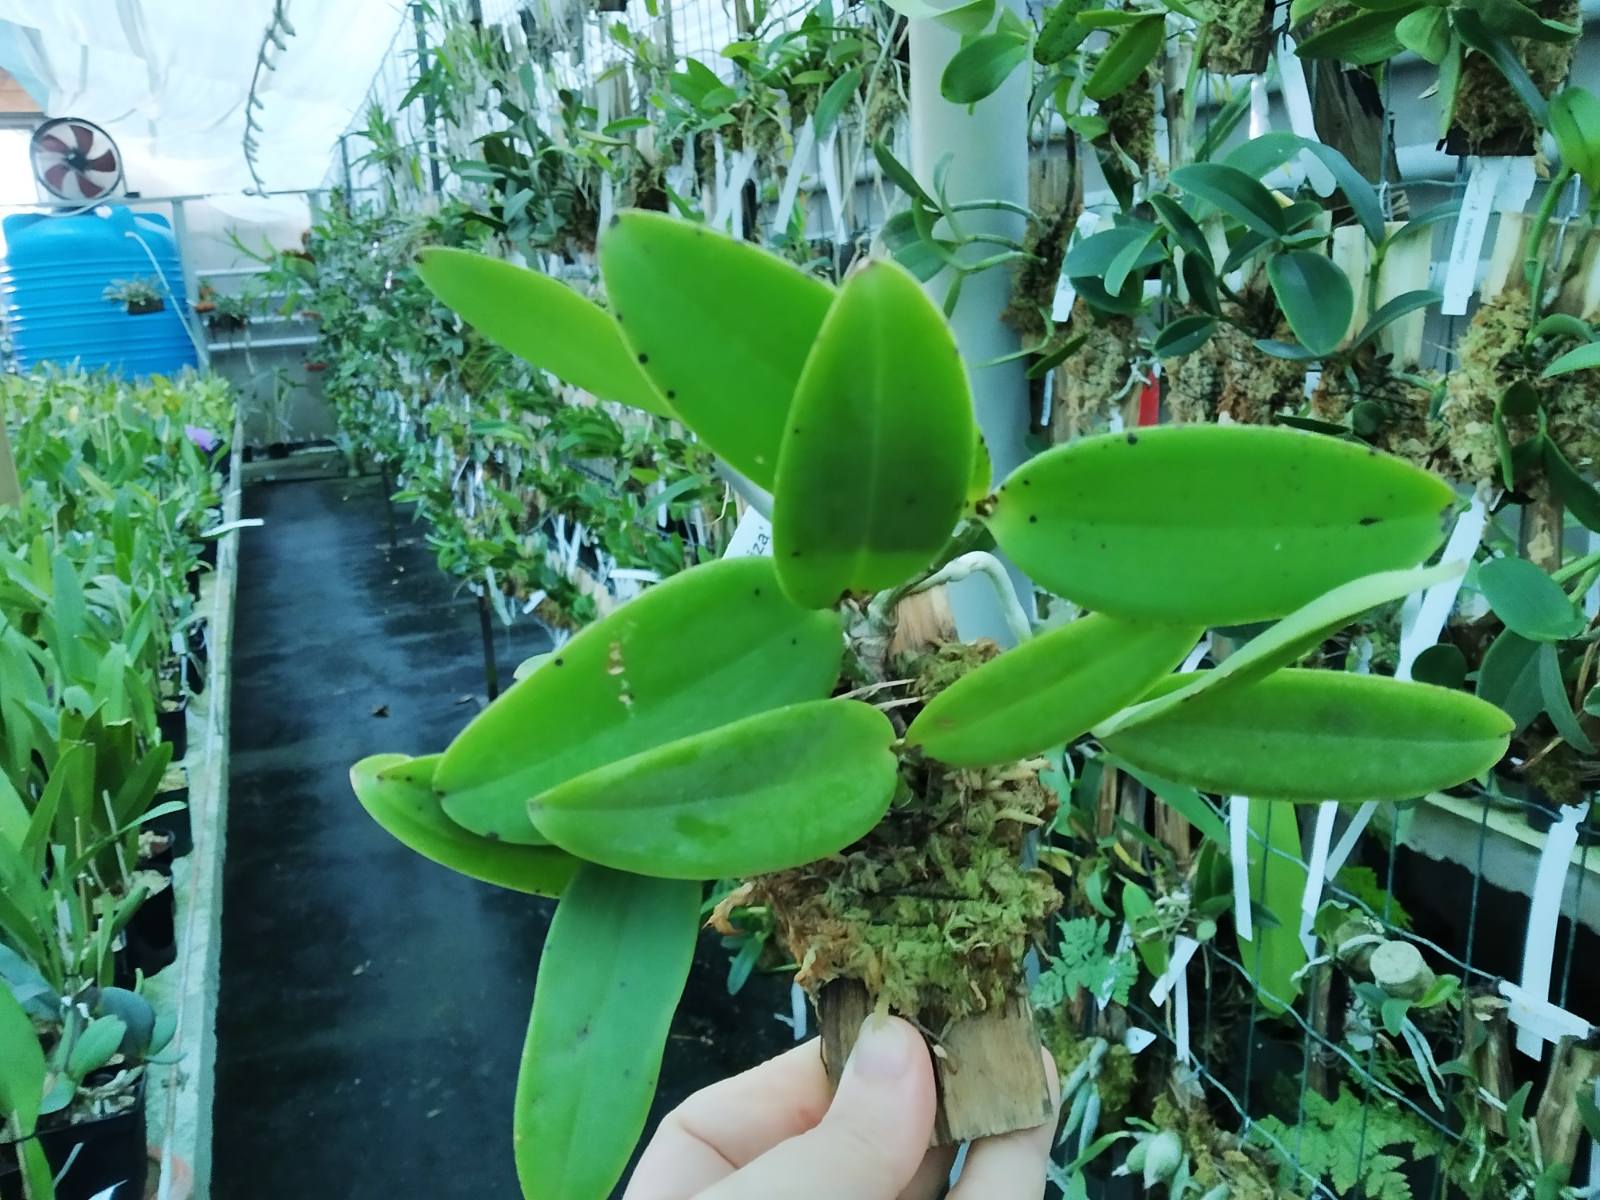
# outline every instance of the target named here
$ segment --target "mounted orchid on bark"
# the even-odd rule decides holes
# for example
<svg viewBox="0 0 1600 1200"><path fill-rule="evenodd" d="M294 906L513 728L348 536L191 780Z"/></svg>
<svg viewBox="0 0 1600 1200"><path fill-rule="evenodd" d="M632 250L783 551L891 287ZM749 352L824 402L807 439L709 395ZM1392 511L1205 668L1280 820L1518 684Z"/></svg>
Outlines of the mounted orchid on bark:
<svg viewBox="0 0 1600 1200"><path fill-rule="evenodd" d="M609 1194L645 1121L663 1042L692 957L706 880L745 879L739 902L768 906L802 983L822 1001L826 1056L837 1072L861 1014L875 1006L913 1017L938 1045L941 1139L959 1140L1037 1124L1050 1110L1027 1007L1022 962L1057 901L1047 876L1024 865L1022 842L1054 809L1038 771L1065 746L1089 736L1138 769L1215 792L1304 801L1409 798L1483 773L1504 753L1511 722L1497 709L1460 691L1291 665L1355 615L1465 569L1460 562L1425 568L1454 497L1447 486L1407 464L1342 441L1276 428L1163 427L1060 446L1022 465L994 490L954 337L915 279L890 261L867 262L836 289L751 246L657 214L627 212L612 224L598 247L609 313L552 279L458 250L428 251L421 272L437 294L489 337L599 397L670 415L772 500L773 556L694 566L585 630L479 715L440 756L367 758L351 772L358 796L380 823L420 853L489 883L562 898L541 964L515 1109L516 1157L526 1196L589 1200ZM1009 648L896 636L903 604L987 536L1044 587L1088 614ZM1173 674L1209 627L1276 621L1215 670ZM1004 1089L961 1062L1007 1054Z"/></svg>

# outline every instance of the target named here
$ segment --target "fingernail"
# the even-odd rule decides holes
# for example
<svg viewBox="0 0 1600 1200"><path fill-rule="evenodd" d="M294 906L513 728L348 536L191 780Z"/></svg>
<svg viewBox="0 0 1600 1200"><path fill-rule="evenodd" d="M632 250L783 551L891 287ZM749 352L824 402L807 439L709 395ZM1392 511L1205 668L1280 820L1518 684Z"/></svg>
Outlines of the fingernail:
<svg viewBox="0 0 1600 1200"><path fill-rule="evenodd" d="M899 1079L907 1074L912 1064L916 1047L905 1026L888 1017L873 1014L864 1021L848 1063L850 1073L874 1080L885 1081Z"/></svg>

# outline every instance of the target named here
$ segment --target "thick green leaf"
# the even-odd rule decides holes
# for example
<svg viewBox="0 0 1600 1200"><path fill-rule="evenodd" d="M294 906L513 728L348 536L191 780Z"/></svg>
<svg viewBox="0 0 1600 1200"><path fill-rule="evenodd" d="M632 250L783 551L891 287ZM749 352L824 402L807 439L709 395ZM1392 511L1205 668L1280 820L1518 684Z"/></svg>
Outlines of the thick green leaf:
<svg viewBox="0 0 1600 1200"><path fill-rule="evenodd" d="M1510 714L1516 732L1522 731L1544 708L1539 675L1539 644L1523 638L1508 629L1498 636L1487 651L1480 666L1476 690L1477 696Z"/></svg>
<svg viewBox="0 0 1600 1200"><path fill-rule="evenodd" d="M1299 57L1310 59L1335 59L1352 66L1365 66L1383 62L1399 53L1404 47L1396 32L1399 17L1393 12L1365 11L1328 26L1299 43L1296 51Z"/></svg>
<svg viewBox="0 0 1600 1200"><path fill-rule="evenodd" d="M531 845L545 841L527 820L527 801L561 782L611 761L775 707L828 695L836 681L843 645L837 616L796 607L782 594L770 558L749 557L704 564L672 577L585 630L476 717L446 750L433 779L446 815L474 833Z"/></svg>
<svg viewBox="0 0 1600 1200"><path fill-rule="evenodd" d="M1281 428L1234 426L1174 426L1098 436L1055 448L1018 467L999 490L986 520L1003 550L1044 586L1090 609L1147 620L1214 625L1239 624L1277 617L1358 576L1415 565L1442 541L1442 517L1456 499L1448 485L1416 467L1345 441Z"/></svg>
<svg viewBox="0 0 1600 1200"><path fill-rule="evenodd" d="M977 433L966 374L950 327L913 277L892 262L874 261L851 275L824 324L800 379L781 450L774 493L773 552L780 584L796 603L818 608L833 606L845 591L875 591L903 582L925 567L944 545L964 506L976 463Z"/></svg>
<svg viewBox="0 0 1600 1200"><path fill-rule="evenodd" d="M1103 755L1107 766L1114 766L1131 776L1163 802L1175 809L1193 825L1202 835L1221 847L1229 846L1229 831L1214 807L1193 788L1171 782L1139 769L1113 755Z"/></svg>
<svg viewBox="0 0 1600 1200"><path fill-rule="evenodd" d="M1164 359L1180 358L1198 349L1208 341L1218 325L1217 319L1208 316L1193 315L1177 318L1159 331L1151 348L1157 356Z"/></svg>
<svg viewBox="0 0 1600 1200"><path fill-rule="evenodd" d="M696 883L645 878L584 863L566 889L540 953L535 998L518 1077L513 1128L516 1166L523 1195L541 1200L593 1200L610 1195L641 1135L653 1096L669 1026L686 981L697 938L702 888Z"/></svg>
<svg viewBox="0 0 1600 1200"><path fill-rule="evenodd" d="M984 31L993 20L997 5L995 0L971 0L944 12L935 18L941 26L964 37L976 35Z"/></svg>
<svg viewBox="0 0 1600 1200"><path fill-rule="evenodd" d="M108 1015L95 1018L86 1026L72 1044L66 1065L67 1074L79 1081L107 1064L120 1047L127 1027L120 1017Z"/></svg>
<svg viewBox="0 0 1600 1200"><path fill-rule="evenodd" d="M1476 0L1472 7L1489 32L1506 38L1519 37L1548 42L1568 42L1580 35L1580 28L1542 17L1530 7L1515 0Z"/></svg>
<svg viewBox="0 0 1600 1200"><path fill-rule="evenodd" d="M1458 688L1464 684L1468 671L1468 665L1462 651L1452 643L1441 643L1429 647L1418 654L1412 665L1411 677L1417 681L1445 687Z"/></svg>
<svg viewBox="0 0 1600 1200"><path fill-rule="evenodd" d="M1112 270L1113 265L1133 254L1132 260L1122 267L1123 275L1134 269L1142 269L1164 261L1166 254L1155 238L1157 227L1142 221L1130 221L1075 242L1066 255L1065 272L1070 278L1101 279Z"/></svg>
<svg viewBox="0 0 1600 1200"><path fill-rule="evenodd" d="M1109 750L1156 774L1209 791L1302 801L1408 799L1463 782L1492 767L1506 751L1512 720L1495 707L1465 693L1390 678L1288 668L1254 682L1208 692L1191 703L1102 739Z"/></svg>
<svg viewBox="0 0 1600 1200"><path fill-rule="evenodd" d="M612 316L560 281L495 258L458 249L436 247L422 251L417 271L434 295L495 343L568 382L604 399L628 404L662 416L673 416L672 410L640 368Z"/></svg>
<svg viewBox="0 0 1600 1200"><path fill-rule="evenodd" d="M1547 479L1573 517L1590 530L1600 532L1600 494L1567 460L1553 440L1546 438L1542 440L1542 455Z"/></svg>
<svg viewBox="0 0 1600 1200"><path fill-rule="evenodd" d="M910 170L897 159L884 141L878 140L872 144L873 153L884 175L916 202L927 208L938 208L936 202L921 185Z"/></svg>
<svg viewBox="0 0 1600 1200"><path fill-rule="evenodd" d="M1570 85L1550 100L1548 114L1549 128L1558 146L1562 164L1581 178L1592 195L1600 193L1600 99L1586 89L1575 85Z"/></svg>
<svg viewBox="0 0 1600 1200"><path fill-rule="evenodd" d="M1500 557L1481 564L1477 573L1477 584L1495 613L1507 628L1524 638L1535 641L1562 641L1576 636L1584 627L1585 621L1561 588L1547 573L1531 562L1517 557Z"/></svg>
<svg viewBox="0 0 1600 1200"><path fill-rule="evenodd" d="M1084 92L1091 99L1104 100L1119 93L1139 80L1160 49L1164 34L1164 17L1157 15L1142 19L1124 29L1104 52L1084 86Z"/></svg>
<svg viewBox="0 0 1600 1200"><path fill-rule="evenodd" d="M1572 705L1563 676L1558 648L1553 644L1547 642L1540 645L1538 655L1539 686L1543 706L1560 736L1582 755L1593 755L1596 749L1582 728Z"/></svg>
<svg viewBox="0 0 1600 1200"><path fill-rule="evenodd" d="M1300 982L1294 977L1308 959L1299 937L1300 909L1308 874L1302 851L1295 805L1286 801L1251 799L1249 813L1250 838L1248 844L1249 893L1253 904L1273 918L1273 922L1253 922L1254 941L1239 943L1240 962L1255 985L1263 1006L1273 1013L1283 1013L1300 994Z"/></svg>
<svg viewBox="0 0 1600 1200"><path fill-rule="evenodd" d="M1353 314L1353 292L1348 278L1328 257L1312 251L1297 250L1275 255L1267 261L1267 275L1282 312L1299 340L1309 350L1323 356L1335 350L1348 328Z"/></svg>
<svg viewBox="0 0 1600 1200"><path fill-rule="evenodd" d="M1228 156L1228 163L1259 176L1290 160L1303 150L1315 157L1331 174L1358 221L1374 244L1381 243L1385 235L1385 224L1381 205L1375 187L1336 149L1286 131L1265 133L1242 144ZM1258 168L1252 172L1245 162L1246 155L1253 159Z"/></svg>
<svg viewBox="0 0 1600 1200"><path fill-rule="evenodd" d="M0 985L0 1130L10 1124L23 1138L31 1135L35 1127L43 1094L46 1069L41 1043L30 1019L8 986Z"/></svg>
<svg viewBox="0 0 1600 1200"><path fill-rule="evenodd" d="M948 61L940 79L940 91L945 100L958 104L976 103L993 94L1029 55L1029 40L1005 29L969 39Z"/></svg>
<svg viewBox="0 0 1600 1200"><path fill-rule="evenodd" d="M1331 590L1293 612L1232 653L1216 668L1194 675L1187 684L1117 714L1095 730L1099 737L1150 720L1196 700L1205 692L1254 680L1297 660L1362 613L1463 574L1465 562L1451 562L1429 567L1383 572L1353 580Z"/></svg>
<svg viewBox="0 0 1600 1200"><path fill-rule="evenodd" d="M1592 342L1569 351L1553 360L1542 372L1542 378L1551 378L1578 371L1600 367L1600 342Z"/></svg>
<svg viewBox="0 0 1600 1200"><path fill-rule="evenodd" d="M1255 178L1237 168L1218 163L1198 162L1179 167L1170 174L1171 181L1184 191L1205 201L1233 218L1249 229L1269 239L1278 239L1288 232L1282 208L1271 192Z"/></svg>
<svg viewBox="0 0 1600 1200"><path fill-rule="evenodd" d="M1203 231L1194 219L1173 196L1163 193L1154 193L1149 198L1149 202L1163 225L1170 231L1175 244L1183 249L1186 255L1200 260L1208 267L1214 267L1212 251Z"/></svg>
<svg viewBox="0 0 1600 1200"><path fill-rule="evenodd" d="M550 840L582 858L618 869L677 879L740 877L798 866L836 852L872 830L886 811L897 782L897 761L890 748L896 733L887 718L871 705L849 700L819 700L765 713L601 767L537 797L530 806L533 819Z"/></svg>
<svg viewBox="0 0 1600 1200"><path fill-rule="evenodd" d="M599 257L610 303L629 346L676 414L715 452L764 489L772 487L783 426L802 367L835 293L833 287L754 246L662 214L631 211L621 214L600 238Z"/></svg>
<svg viewBox="0 0 1600 1200"><path fill-rule="evenodd" d="M1449 51L1451 36L1447 10L1441 7L1424 7L1402 17L1395 27L1395 36L1402 45L1434 65L1440 64Z"/></svg>
<svg viewBox="0 0 1600 1200"><path fill-rule="evenodd" d="M1059 0L1050 9L1036 38L1033 53L1035 60L1042 65L1052 66L1062 61L1085 40L1091 31L1087 26L1075 19L1084 6L1084 0Z"/></svg>
<svg viewBox="0 0 1600 1200"><path fill-rule="evenodd" d="M514 844L473 834L446 816L431 785L440 755L412 758L399 754L379 754L363 759L350 769L350 779L357 798L374 820L404 845L428 859L470 877L521 892L558 897L578 864L567 853L553 847Z"/></svg>
<svg viewBox="0 0 1600 1200"><path fill-rule="evenodd" d="M1437 292L1430 290L1414 290L1395 296L1379 308L1368 320L1356 338L1352 348L1358 348L1368 342L1386 327L1405 316L1441 302L1442 296Z"/></svg>
<svg viewBox="0 0 1600 1200"><path fill-rule="evenodd" d="M857 92L862 78L862 69L858 66L853 67L834 79L817 103L814 119L815 136L820 141L826 136Z"/></svg>
<svg viewBox="0 0 1600 1200"><path fill-rule="evenodd" d="M1100 720L1142 695L1156 679L1176 668L1203 632L1196 627L1135 622L1097 614L1078 619L1007 651L934 696L905 734L908 745L920 745L928 755L956 766L974 766L1013 761L1077 738Z"/></svg>

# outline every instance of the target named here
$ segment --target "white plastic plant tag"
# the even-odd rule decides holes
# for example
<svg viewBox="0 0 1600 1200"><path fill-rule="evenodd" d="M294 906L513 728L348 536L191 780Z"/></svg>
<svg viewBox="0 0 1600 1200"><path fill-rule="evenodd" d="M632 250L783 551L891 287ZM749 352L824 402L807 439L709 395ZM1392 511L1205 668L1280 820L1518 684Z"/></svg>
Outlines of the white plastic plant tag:
<svg viewBox="0 0 1600 1200"><path fill-rule="evenodd" d="M1508 980L1502 980L1498 987L1499 994L1509 1001L1508 1018L1519 1028L1519 1038L1522 1031L1528 1031L1538 1041L1555 1043L1566 1037L1587 1041L1597 1029L1580 1016L1527 992L1524 988Z"/></svg>
<svg viewBox="0 0 1600 1200"><path fill-rule="evenodd" d="M1583 608L1586 616L1593 617L1600 613L1600 579L1597 580L1584 595ZM1589 531L1587 537L1587 550L1591 553L1600 549L1600 533ZM1600 1163L1600 1152L1593 1157Z"/></svg>
<svg viewBox="0 0 1600 1200"><path fill-rule="evenodd" d="M1535 181L1534 158L1517 156L1506 159L1506 170L1494 197L1494 211L1498 213L1512 213L1521 214L1531 196Z"/></svg>
<svg viewBox="0 0 1600 1200"><path fill-rule="evenodd" d="M1589 1159L1588 1181L1591 1194L1600 1194L1600 1140L1591 1139ZM1596 1080L1593 1091L1593 1099L1596 1105L1600 1108L1600 1080Z"/></svg>
<svg viewBox="0 0 1600 1200"><path fill-rule="evenodd" d="M1175 1053L1177 1061L1186 1065L1192 1062L1189 1012L1188 974L1187 966L1179 975L1175 984L1173 1002L1173 1018Z"/></svg>
<svg viewBox="0 0 1600 1200"><path fill-rule="evenodd" d="M1564 809L1561 817L1547 831L1534 882L1523 955L1521 990L1530 998L1546 1002L1549 996L1557 930L1566 878L1577 842L1578 826L1587 815L1590 804L1585 802ZM1542 1059L1545 1037L1540 1030L1518 1022L1516 1045L1519 1051L1536 1059Z"/></svg>
<svg viewBox="0 0 1600 1200"><path fill-rule="evenodd" d="M1337 802L1332 800L1319 803L1313 834L1311 851L1307 866L1307 876L1302 898L1299 938L1309 959L1315 958L1317 941L1313 928L1326 878L1326 870L1334 824L1339 806Z"/></svg>
<svg viewBox="0 0 1600 1200"><path fill-rule="evenodd" d="M1179 669L1180 674L1188 673L1197 670L1201 662L1210 651L1212 644L1210 631L1208 631L1191 651Z"/></svg>
<svg viewBox="0 0 1600 1200"><path fill-rule="evenodd" d="M1248 125L1249 135L1252 139L1262 136L1270 130L1270 95L1265 77L1259 75L1251 76L1249 98L1249 114Z"/></svg>
<svg viewBox="0 0 1600 1200"><path fill-rule="evenodd" d="M1455 603L1464 579L1464 573L1442 581L1427 589L1414 614L1407 612L1402 619L1397 678L1410 681L1413 664L1422 652L1437 643ZM1441 557L1444 562L1467 561L1472 558L1482 538L1487 522L1487 510L1485 492L1480 488L1457 520Z"/></svg>
<svg viewBox="0 0 1600 1200"><path fill-rule="evenodd" d="M1249 878L1249 798L1242 796L1234 796L1229 798L1229 812L1230 852L1233 883L1235 930L1241 941L1254 941Z"/></svg>
<svg viewBox="0 0 1600 1200"><path fill-rule="evenodd" d="M1285 34L1274 53L1279 72L1282 96L1291 129L1297 136L1318 142L1322 140L1316 128L1303 62L1298 56L1292 36ZM1331 195L1335 188L1335 178L1322 162L1306 151L1301 151L1297 159L1305 171L1307 180L1318 195L1324 197Z"/></svg>
<svg viewBox="0 0 1600 1200"><path fill-rule="evenodd" d="M1359 838L1370 822L1378 807L1378 801L1368 801L1361 804L1329 854L1324 871L1324 879L1329 880L1335 879L1353 852Z"/></svg>
<svg viewBox="0 0 1600 1200"><path fill-rule="evenodd" d="M815 145L815 129L812 119L808 115L796 140L793 156L788 167L773 219L772 227L775 235L781 237L787 230L803 178L808 168Z"/></svg>
<svg viewBox="0 0 1600 1200"><path fill-rule="evenodd" d="M1076 297L1075 287L1066 273L1063 264L1063 271L1059 279L1052 304L1052 320L1058 324L1069 320ZM1089 237L1096 231L1099 221L1099 214L1085 210L1079 217L1068 240L1068 251L1077 240Z"/></svg>
<svg viewBox="0 0 1600 1200"><path fill-rule="evenodd" d="M1456 225L1444 281L1441 313L1445 315L1464 315L1476 287L1481 253L1494 201L1509 167L1505 157L1473 158Z"/></svg>
<svg viewBox="0 0 1600 1200"><path fill-rule="evenodd" d="M1137 1055L1147 1048L1157 1040L1157 1036L1153 1031L1137 1026L1130 1025L1125 1032L1123 1041L1124 1047L1130 1054Z"/></svg>
<svg viewBox="0 0 1600 1200"><path fill-rule="evenodd" d="M724 552L723 558L770 556L772 527L769 521L753 508L747 508L735 529Z"/></svg>
<svg viewBox="0 0 1600 1200"><path fill-rule="evenodd" d="M734 155L725 175L719 182L718 206L714 226L737 237L743 237L743 212L742 195L756 162L756 151L754 147L747 146Z"/></svg>
<svg viewBox="0 0 1600 1200"><path fill-rule="evenodd" d="M831 235L835 241L843 241L847 232L844 209L845 203L840 177L840 169L838 147L839 127L836 123L820 144L818 149L819 173L826 195L832 220Z"/></svg>
<svg viewBox="0 0 1600 1200"><path fill-rule="evenodd" d="M1167 969L1151 988L1150 995L1151 1002L1158 1007L1164 1006L1170 993L1182 975L1186 972L1188 964L1199 946L1199 942L1187 935L1177 934L1174 940L1173 948Z"/></svg>

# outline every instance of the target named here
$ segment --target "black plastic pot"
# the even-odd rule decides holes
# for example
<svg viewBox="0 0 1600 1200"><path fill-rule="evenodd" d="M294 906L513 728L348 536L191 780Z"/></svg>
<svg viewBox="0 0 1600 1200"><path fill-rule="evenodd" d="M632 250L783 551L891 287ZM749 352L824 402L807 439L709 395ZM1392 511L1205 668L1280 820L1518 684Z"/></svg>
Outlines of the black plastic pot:
<svg viewBox="0 0 1600 1200"><path fill-rule="evenodd" d="M129 302L126 306L126 312L130 315L136 316L157 313L165 310L165 303L163 299Z"/></svg>
<svg viewBox="0 0 1600 1200"><path fill-rule="evenodd" d="M187 753L187 721L186 702L173 709L162 708L157 714L158 730L163 741L173 745L172 761L181 760Z"/></svg>
<svg viewBox="0 0 1600 1200"><path fill-rule="evenodd" d="M126 1112L82 1123L45 1130L37 1135L54 1173L66 1172L56 1187L56 1200L89 1200L112 1188L113 1200L142 1200L145 1194L149 1166L144 1089L141 1085L135 1105ZM22 1200L23 1193L15 1146L0 1144L0 1200Z"/></svg>
<svg viewBox="0 0 1600 1200"><path fill-rule="evenodd" d="M134 913L124 930L129 967L148 976L153 975L175 961L177 956L175 941L175 906L173 888L169 885L145 900Z"/></svg>
<svg viewBox="0 0 1600 1200"><path fill-rule="evenodd" d="M190 694L197 694L205 690L207 680L208 646L205 624L201 623L191 628L187 636L188 653L184 657L185 684Z"/></svg>
<svg viewBox="0 0 1600 1200"><path fill-rule="evenodd" d="M144 828L168 836L172 841L171 848L166 854L167 859L185 856L192 852L194 847L188 799L187 787L158 793L152 807L175 801L184 802L185 808L146 821Z"/></svg>

